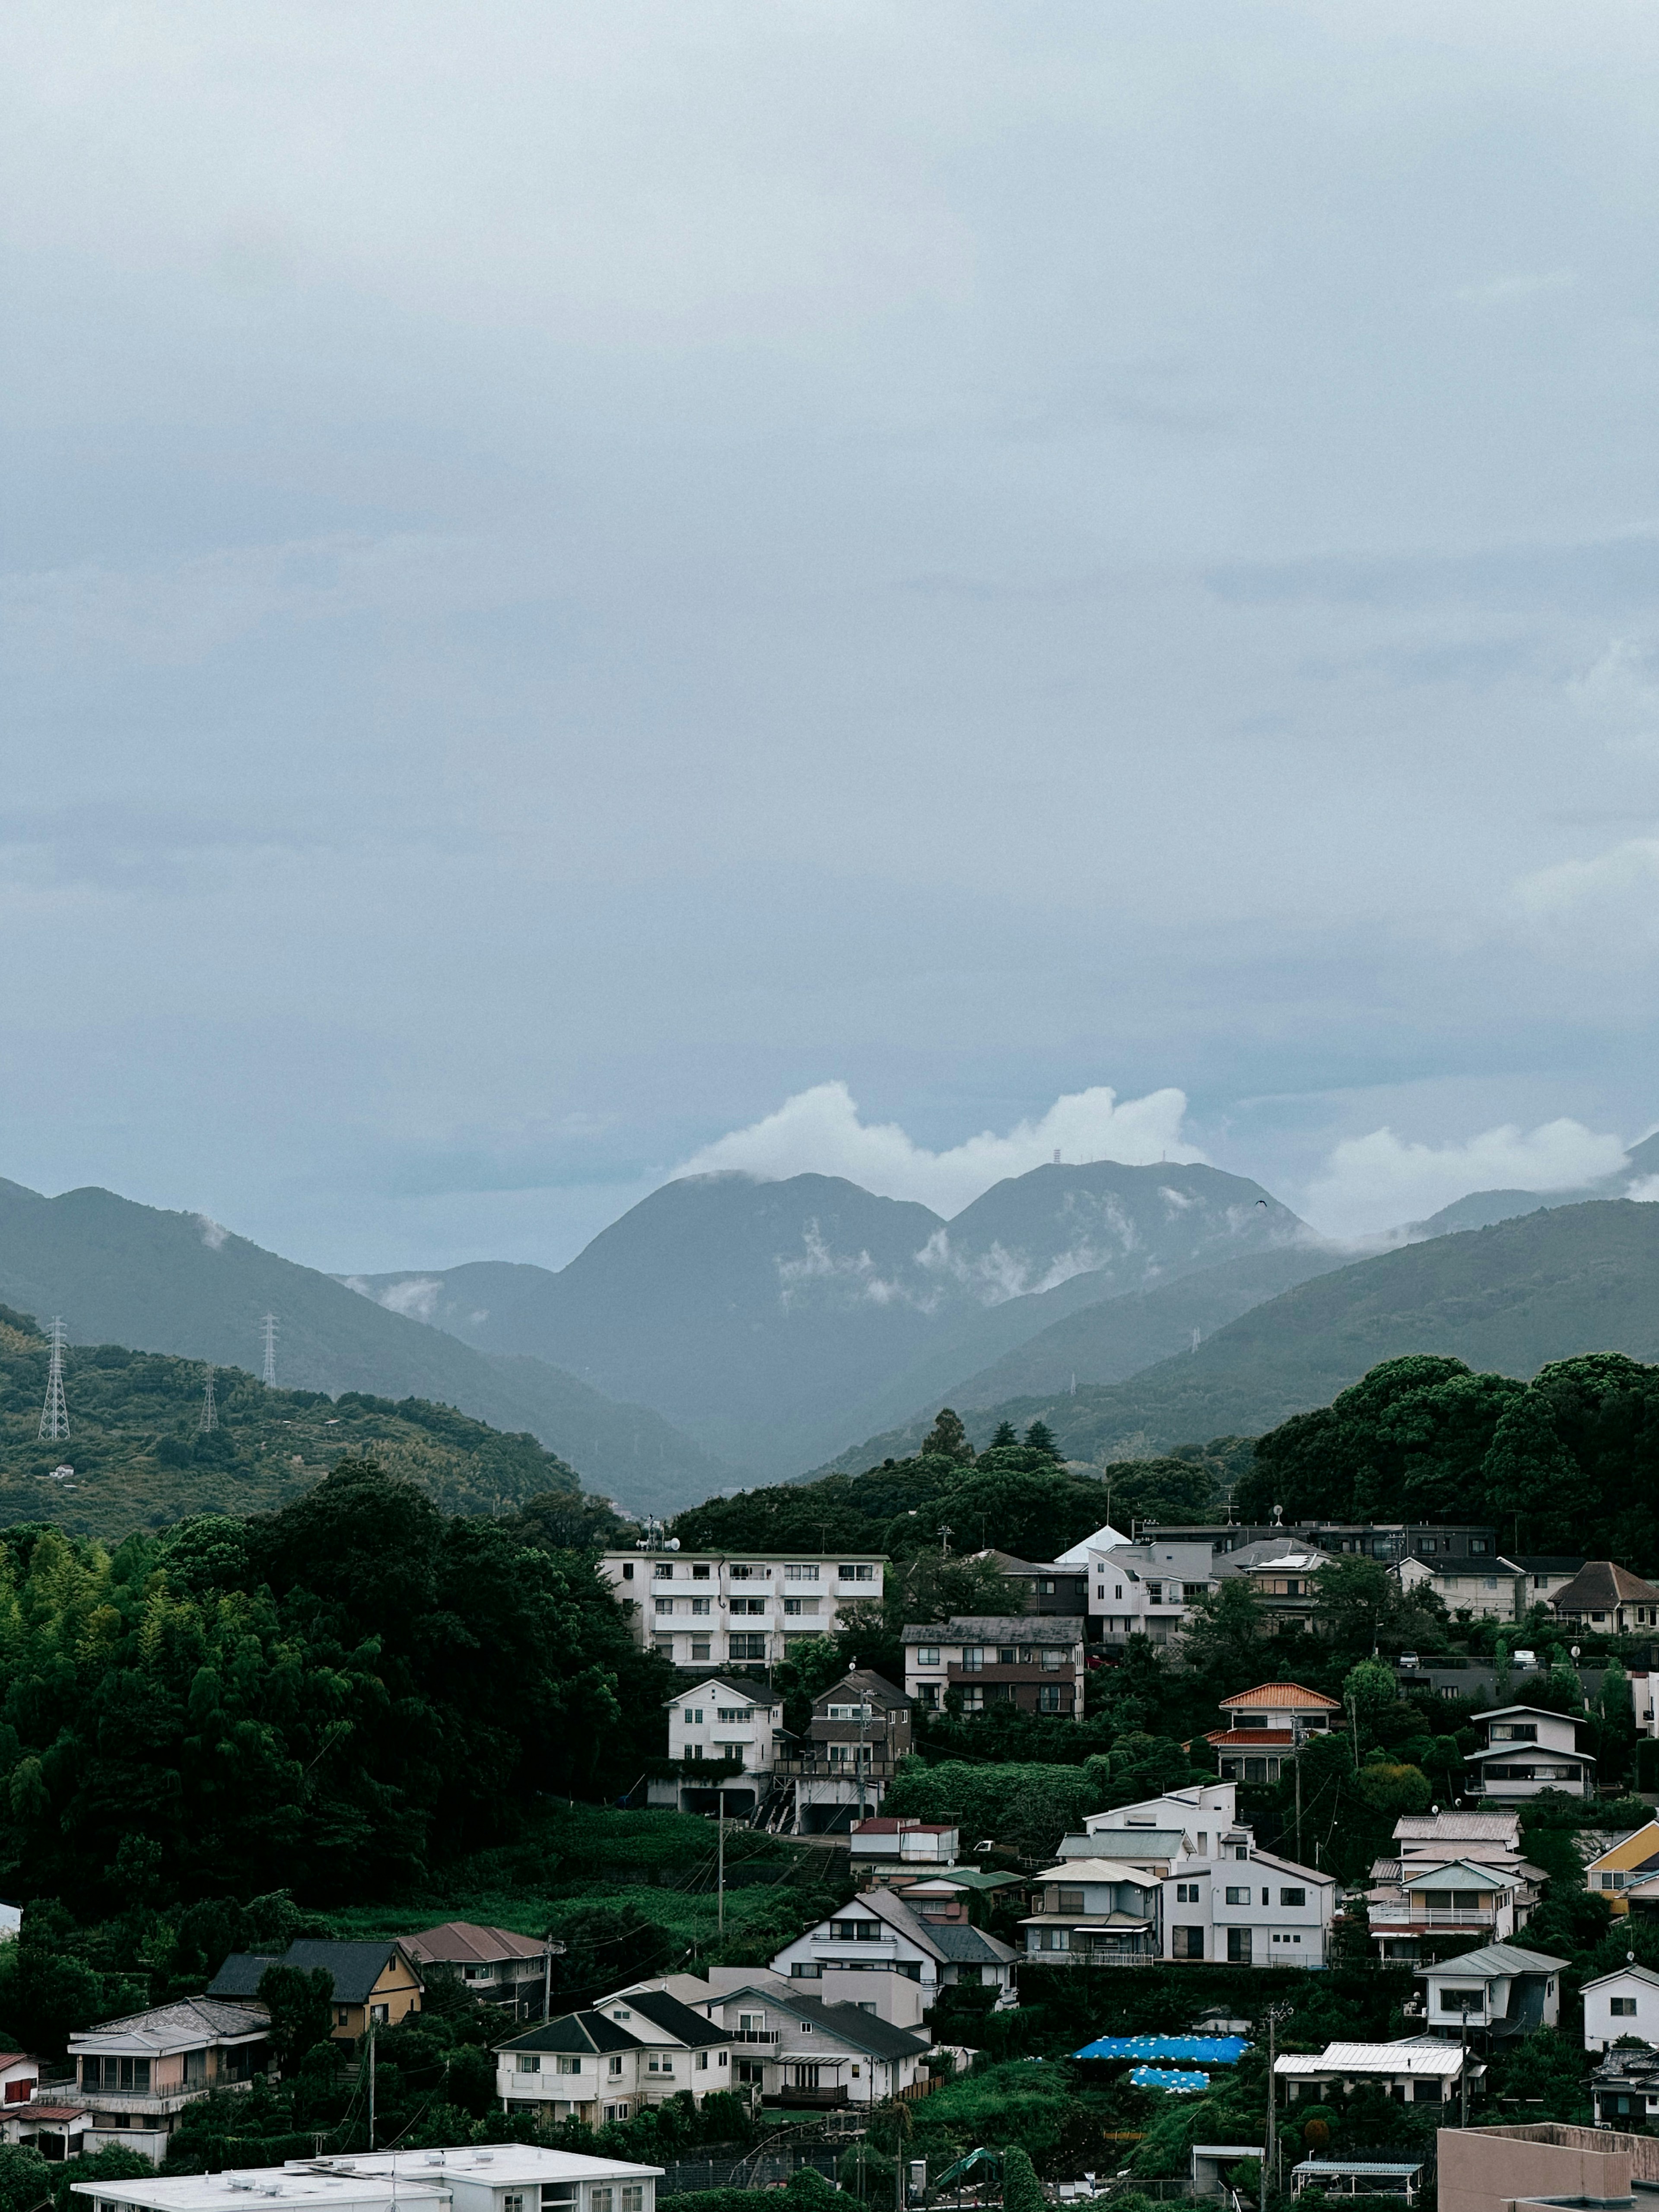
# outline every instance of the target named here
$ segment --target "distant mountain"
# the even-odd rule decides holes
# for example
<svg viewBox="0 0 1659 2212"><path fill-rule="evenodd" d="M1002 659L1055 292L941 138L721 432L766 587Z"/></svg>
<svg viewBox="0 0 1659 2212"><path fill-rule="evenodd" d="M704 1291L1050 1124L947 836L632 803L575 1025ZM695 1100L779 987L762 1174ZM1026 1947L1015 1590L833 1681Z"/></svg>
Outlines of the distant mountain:
<svg viewBox="0 0 1659 2212"><path fill-rule="evenodd" d="M650 1410L613 1403L586 1382L539 1360L488 1358L443 1331L356 1295L330 1276L284 1260L198 1215L161 1211L91 1188L49 1199L12 1182L0 1182L0 1300L47 1319L61 1314L72 1344L114 1343L250 1370L260 1363L262 1315L278 1316L277 1376L286 1385L335 1395L346 1391L443 1402L505 1431L526 1431L580 1469L586 1482L635 1510L664 1509L730 1485L737 1477Z"/></svg>
<svg viewBox="0 0 1659 2212"><path fill-rule="evenodd" d="M1422 1239L1489 1225L1534 1212L1628 1196L1647 1178L1659 1174L1659 1132L1629 1149L1626 1166L1589 1185L1549 1194L1506 1188L1477 1192L1455 1201L1430 1218L1410 1225L1404 1233L1407 1238Z"/></svg>
<svg viewBox="0 0 1659 2212"><path fill-rule="evenodd" d="M1293 1413L1324 1405L1380 1360L1415 1351L1452 1354L1477 1369L1528 1379L1547 1362L1593 1351L1617 1350L1649 1363L1659 1358L1659 1205L1600 1201L1534 1212L1494 1225L1406 1246L1317 1276L1244 1313L1191 1352L1164 1360L1117 1384L1023 1395L963 1412L970 1438L981 1443L1005 1418L1021 1426L1041 1415L1069 1458L1097 1462L1146 1455L1217 1436L1262 1433ZM908 1430L875 1436L835 1462L836 1467L869 1466L915 1448Z"/></svg>
<svg viewBox="0 0 1659 2212"><path fill-rule="evenodd" d="M1154 1286L1221 1260L1300 1243L1311 1232L1257 1184L1206 1166L1048 1165L997 1185L948 1223L923 1206L877 1197L840 1178L805 1175L771 1182L739 1173L686 1178L661 1188L599 1236L562 1272L483 1263L439 1272L347 1279L381 1303L451 1331L483 1351L532 1355L572 1370L598 1389L649 1405L720 1455L787 1474L842 1442L890 1402L896 1415L914 1410L933 1384L992 1361L1077 1305Z"/></svg>
<svg viewBox="0 0 1659 2212"><path fill-rule="evenodd" d="M446 1511L495 1515L547 1498L569 1519L569 1542L615 1525L584 1498L573 1470L527 1435L506 1436L448 1408L410 1400L399 1404L353 1392L336 1401L316 1392L267 1389L252 1376L228 1366L216 1371L216 1426L200 1432L204 1377L201 1363L107 1344L70 1349L64 1365L70 1432L67 1440L41 1441L37 1433L50 1353L34 1317L0 1306L0 1525L52 1521L75 1533L111 1538L203 1513L244 1514L278 1507L320 1479L343 1457L367 1457L427 1491Z"/></svg>

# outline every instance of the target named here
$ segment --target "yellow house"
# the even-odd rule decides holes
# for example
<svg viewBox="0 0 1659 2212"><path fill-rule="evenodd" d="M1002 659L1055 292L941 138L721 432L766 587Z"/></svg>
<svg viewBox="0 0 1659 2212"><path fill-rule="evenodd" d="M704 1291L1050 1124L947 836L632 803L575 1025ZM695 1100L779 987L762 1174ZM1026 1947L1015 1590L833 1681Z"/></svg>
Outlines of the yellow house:
<svg viewBox="0 0 1659 2212"><path fill-rule="evenodd" d="M322 1967L332 1977L331 2037L339 2042L355 2041L372 2027L388 2027L420 2009L423 1984L415 1961L400 1942L387 1940L361 1942L297 1939L279 1959L264 1955L234 1954L225 1960L208 1990L210 1996L230 1996L257 2003L258 1983L265 1969L277 1964L308 1972Z"/></svg>
<svg viewBox="0 0 1659 2212"><path fill-rule="evenodd" d="M1601 1854L1588 1863L1585 1871L1586 1885L1589 1891L1606 1893L1612 1912L1616 1916L1628 1913L1629 1903L1624 1893L1638 1881L1659 1870L1659 1820L1620 1839Z"/></svg>

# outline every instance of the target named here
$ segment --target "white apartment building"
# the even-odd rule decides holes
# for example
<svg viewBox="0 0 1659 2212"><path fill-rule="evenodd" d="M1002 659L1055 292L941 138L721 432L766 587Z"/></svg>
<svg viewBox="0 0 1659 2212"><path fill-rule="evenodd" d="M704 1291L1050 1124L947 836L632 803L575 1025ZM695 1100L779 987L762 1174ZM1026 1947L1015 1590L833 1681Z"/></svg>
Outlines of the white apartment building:
<svg viewBox="0 0 1659 2212"><path fill-rule="evenodd" d="M663 2168L515 2142L293 2160L282 2166L143 2179L106 2177L70 2185L77 2212L244 2212L251 2201L325 2203L337 2212L393 2212L402 2204L416 2212L654 2212L656 2185Z"/></svg>
<svg viewBox="0 0 1659 2212"><path fill-rule="evenodd" d="M599 1569L627 1610L636 1641L683 1666L762 1666L785 1659L792 1642L836 1632L843 1605L881 1598L886 1560L883 1555L684 1553L672 1547L604 1553Z"/></svg>
<svg viewBox="0 0 1659 2212"><path fill-rule="evenodd" d="M1023 1922L1027 1954L1046 1963L1128 1964L1142 1959L1320 1968L1327 1965L1337 1897L1334 1876L1258 1850L1250 1830L1230 1823L1203 1832L1208 1849L1194 1850L1182 1826L1092 1828L1089 1834L1063 1838L1059 1863L1035 1878L1032 1913Z"/></svg>

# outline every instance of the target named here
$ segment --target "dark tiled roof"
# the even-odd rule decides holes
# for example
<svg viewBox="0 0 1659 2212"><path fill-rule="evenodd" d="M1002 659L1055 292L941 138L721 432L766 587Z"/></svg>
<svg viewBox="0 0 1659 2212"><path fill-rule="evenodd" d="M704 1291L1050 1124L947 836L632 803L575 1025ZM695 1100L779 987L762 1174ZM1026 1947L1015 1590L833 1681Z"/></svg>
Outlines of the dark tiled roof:
<svg viewBox="0 0 1659 2212"><path fill-rule="evenodd" d="M969 1924L960 1923L929 1923L929 1930L946 1960L954 1963L978 1963L1005 1962L1015 1955L1010 1948Z"/></svg>
<svg viewBox="0 0 1659 2212"><path fill-rule="evenodd" d="M639 2047L639 2039L601 2012L587 2011L564 2014L506 2040L496 2047L502 2050L550 2052L590 2051L618 2051Z"/></svg>
<svg viewBox="0 0 1659 2212"><path fill-rule="evenodd" d="M1565 1586L1553 1594L1551 1602L1558 1613L1610 1611L1620 1603L1659 1605L1659 1589L1616 1563L1606 1560L1589 1560Z"/></svg>
<svg viewBox="0 0 1659 2212"><path fill-rule="evenodd" d="M205 1991L210 1998L252 1998L257 1995L258 1984L266 1969L278 1961L275 1956L233 1953L228 1956Z"/></svg>
<svg viewBox="0 0 1659 2212"><path fill-rule="evenodd" d="M890 2058L922 2055L930 2046L928 2040L889 2023L848 2002L828 2002L817 1998L792 1996L787 2002L801 2017L821 2022L842 2039L878 2057Z"/></svg>
<svg viewBox="0 0 1659 2212"><path fill-rule="evenodd" d="M337 1942L317 1939L299 1939L291 1943L281 1963L307 1972L323 1967L333 1977L333 2000L344 2005L366 2003L376 1983L401 1948L397 1942Z"/></svg>
<svg viewBox="0 0 1659 2212"><path fill-rule="evenodd" d="M690 2047L716 2045L729 2040L729 2033L665 1991L645 1991L631 1994L624 2000L628 2007L659 2028Z"/></svg>

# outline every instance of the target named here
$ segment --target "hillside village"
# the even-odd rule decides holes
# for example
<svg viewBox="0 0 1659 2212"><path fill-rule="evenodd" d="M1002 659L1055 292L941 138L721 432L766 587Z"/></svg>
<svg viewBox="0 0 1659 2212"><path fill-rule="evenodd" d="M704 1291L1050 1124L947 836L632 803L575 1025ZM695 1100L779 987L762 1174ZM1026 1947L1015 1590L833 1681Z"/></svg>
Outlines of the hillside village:
<svg viewBox="0 0 1659 2212"><path fill-rule="evenodd" d="M1030 1531L1106 1492L1062 1465L1041 1421L976 1453L947 1410L915 1462L866 1479L942 1498L921 1549L696 1542L708 1513L561 1550L535 1516L448 1520L407 1483L354 1462L267 1517L203 1517L106 1549L40 1527L6 1539L10 1939L0 1945L3 2148L61 2202L219 2212L213 2190L388 2199L395 2185L521 2212L526 2189L579 2212L722 2212L749 2188L915 2203L1102 2196L1129 2210L1171 2193L1432 2199L1449 2128L1500 2133L1520 2189L1559 2190L1561 2155L1638 2172L1659 2094L1659 1589L1620 1559L1522 1549L1495 1521L1125 1516L1033 1558ZM969 1498L983 1545L951 1547Z"/></svg>

